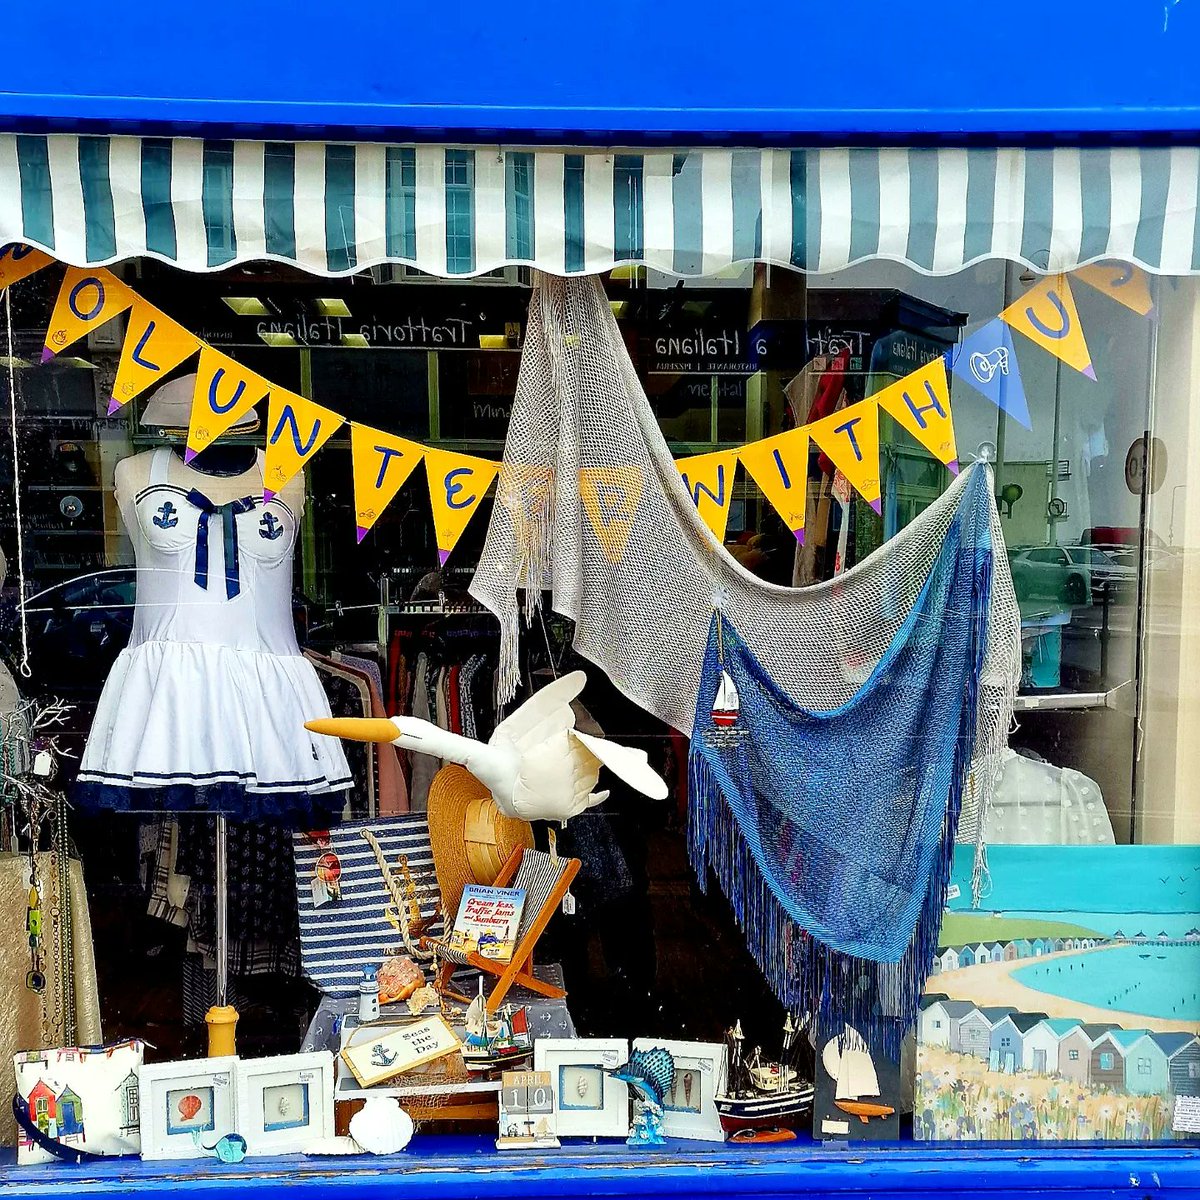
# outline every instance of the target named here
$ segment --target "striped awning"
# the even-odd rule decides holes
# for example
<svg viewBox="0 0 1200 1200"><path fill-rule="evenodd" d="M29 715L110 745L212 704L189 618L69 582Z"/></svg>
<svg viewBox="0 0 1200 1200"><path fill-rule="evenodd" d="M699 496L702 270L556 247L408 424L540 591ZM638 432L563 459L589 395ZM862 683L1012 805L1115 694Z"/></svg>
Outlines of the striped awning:
<svg viewBox="0 0 1200 1200"><path fill-rule="evenodd" d="M199 272L262 259L292 263L319 275L344 275L381 263L405 264L438 276L471 276L510 265L531 265L558 274L597 273L631 262L681 276L712 275L740 262L762 261L825 273L873 257L902 261L924 273L949 274L977 261L999 257L1053 272L1104 259L1121 259L1163 274L1200 273L1200 234L1197 229L1200 151L1195 147L1010 149L803 149L573 150L306 142L296 143L60 135L0 135L0 243L29 242L74 265L99 265L147 255Z"/></svg>

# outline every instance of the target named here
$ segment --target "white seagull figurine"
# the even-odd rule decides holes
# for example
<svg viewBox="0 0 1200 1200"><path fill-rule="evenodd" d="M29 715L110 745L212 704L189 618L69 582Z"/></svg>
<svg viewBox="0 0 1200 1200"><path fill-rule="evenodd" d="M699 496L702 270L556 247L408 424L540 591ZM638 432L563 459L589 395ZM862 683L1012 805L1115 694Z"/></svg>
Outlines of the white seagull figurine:
<svg viewBox="0 0 1200 1200"><path fill-rule="evenodd" d="M608 791L595 792L602 764L628 785L654 800L667 797L667 783L650 767L646 752L582 733L575 728L575 714L571 704L586 684L586 673L575 670L541 689L496 727L488 743L454 734L422 719L400 716L386 719L326 718L305 723L309 731L354 740L386 743L462 765L489 789L495 803L506 816L527 820L565 821L608 798Z"/></svg>

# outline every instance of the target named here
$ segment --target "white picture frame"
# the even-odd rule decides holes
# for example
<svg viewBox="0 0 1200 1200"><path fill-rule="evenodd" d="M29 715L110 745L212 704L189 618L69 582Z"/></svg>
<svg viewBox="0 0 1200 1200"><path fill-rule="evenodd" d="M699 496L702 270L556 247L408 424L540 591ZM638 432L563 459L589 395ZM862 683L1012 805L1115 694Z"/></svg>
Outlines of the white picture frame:
<svg viewBox="0 0 1200 1200"><path fill-rule="evenodd" d="M629 1088L625 1083L605 1073L625 1063L629 1056L629 1043L623 1039L572 1039L540 1038L534 1041L534 1070L550 1072L559 1137L627 1137L630 1126Z"/></svg>
<svg viewBox="0 0 1200 1200"><path fill-rule="evenodd" d="M145 1160L164 1160L208 1157L219 1138L237 1131L235 1072L238 1060L236 1056L221 1057L140 1065L138 1070L141 1155ZM198 1147L193 1141L192 1132L198 1132L203 1145Z"/></svg>
<svg viewBox="0 0 1200 1200"><path fill-rule="evenodd" d="M633 1043L633 1051L663 1047L671 1053L675 1063L676 1073L673 1091L664 1101L663 1132L669 1137L687 1140L724 1141L726 1136L715 1106L715 1096L723 1085L726 1073L726 1048L724 1044L649 1038L638 1038Z"/></svg>
<svg viewBox="0 0 1200 1200"><path fill-rule="evenodd" d="M316 1052L239 1061L236 1068L236 1098L239 1132L247 1141L247 1156L300 1153L315 1142L334 1137L334 1060L331 1052Z"/></svg>

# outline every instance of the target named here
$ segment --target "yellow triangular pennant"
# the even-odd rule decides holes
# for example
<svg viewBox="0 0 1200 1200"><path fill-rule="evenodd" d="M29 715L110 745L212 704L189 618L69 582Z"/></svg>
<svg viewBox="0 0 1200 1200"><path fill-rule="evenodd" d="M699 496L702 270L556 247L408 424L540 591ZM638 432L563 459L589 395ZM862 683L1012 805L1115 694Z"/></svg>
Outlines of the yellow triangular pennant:
<svg viewBox="0 0 1200 1200"><path fill-rule="evenodd" d="M739 450L733 449L676 460L676 466L691 497L702 519L719 541L724 542L732 496Z"/></svg>
<svg viewBox="0 0 1200 1200"><path fill-rule="evenodd" d="M934 360L873 396L880 407L897 421L954 474L958 473L957 452L950 403L945 357L940 355Z"/></svg>
<svg viewBox="0 0 1200 1200"><path fill-rule="evenodd" d="M115 379L108 414L112 415L121 407L161 380L202 347L199 339L142 299L135 297Z"/></svg>
<svg viewBox="0 0 1200 1200"><path fill-rule="evenodd" d="M110 272L104 269L87 269L68 267L62 283L48 329L42 361L47 361L92 330L101 327L131 306L135 299L134 293Z"/></svg>
<svg viewBox="0 0 1200 1200"><path fill-rule="evenodd" d="M203 345L200 354L191 408L185 458L187 463L218 438L267 395L270 385L266 380L217 351Z"/></svg>
<svg viewBox="0 0 1200 1200"><path fill-rule="evenodd" d="M742 447L738 454L742 465L800 543L804 542L804 525L807 500L807 483L809 438L806 429L802 427Z"/></svg>
<svg viewBox="0 0 1200 1200"><path fill-rule="evenodd" d="M0 249L0 290L31 275L54 261L50 256L35 248L21 243L12 243Z"/></svg>
<svg viewBox="0 0 1200 1200"><path fill-rule="evenodd" d="M621 466L581 468L579 474L580 497L584 510L608 561L616 565L623 559L633 527L633 519L644 491L645 479L642 468L632 465Z"/></svg>
<svg viewBox="0 0 1200 1200"><path fill-rule="evenodd" d="M1068 279L1063 275L1045 276L1023 296L1000 314L1002 320L1071 367L1092 379L1096 377Z"/></svg>
<svg viewBox="0 0 1200 1200"><path fill-rule="evenodd" d="M850 484L877 512L881 512L881 494L879 472L879 450L878 405L872 397L845 408L804 427L812 439L842 473Z"/></svg>
<svg viewBox="0 0 1200 1200"><path fill-rule="evenodd" d="M1129 264L1117 262L1100 262L1075 270L1072 276L1109 296L1139 315L1148 316L1153 312L1154 304L1151 292L1149 276L1142 268Z"/></svg>
<svg viewBox="0 0 1200 1200"><path fill-rule="evenodd" d="M301 396L282 389L271 388L267 428L268 433L264 464L264 500L268 500L283 489L344 422L344 417Z"/></svg>
<svg viewBox="0 0 1200 1200"><path fill-rule="evenodd" d="M426 449L421 444L356 423L351 423L352 464L357 532L357 539L360 543L422 459Z"/></svg>
<svg viewBox="0 0 1200 1200"><path fill-rule="evenodd" d="M498 462L438 449L425 448L425 462L440 565L444 564L501 467Z"/></svg>

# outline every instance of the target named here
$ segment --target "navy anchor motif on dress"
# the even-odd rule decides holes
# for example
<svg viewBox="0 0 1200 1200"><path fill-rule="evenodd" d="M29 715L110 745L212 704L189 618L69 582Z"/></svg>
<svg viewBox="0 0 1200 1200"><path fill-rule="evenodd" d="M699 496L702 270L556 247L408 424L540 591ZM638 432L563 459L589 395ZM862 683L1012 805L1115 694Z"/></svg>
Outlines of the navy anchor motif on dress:
<svg viewBox="0 0 1200 1200"><path fill-rule="evenodd" d="M153 523L160 528L169 529L178 525L177 507L168 499L156 510L156 514L152 519Z"/></svg>
<svg viewBox="0 0 1200 1200"><path fill-rule="evenodd" d="M259 536L264 539L275 540L282 536L284 532L283 524L271 511L265 511L259 522Z"/></svg>
<svg viewBox="0 0 1200 1200"><path fill-rule="evenodd" d="M219 505L215 504L195 488L187 493L187 501L200 510L197 531L194 580L197 586L207 590L208 584L209 542L209 519L216 514L221 518L223 535L226 593L228 600L239 596L241 589L236 516L253 510L258 502L254 497L248 496Z"/></svg>

